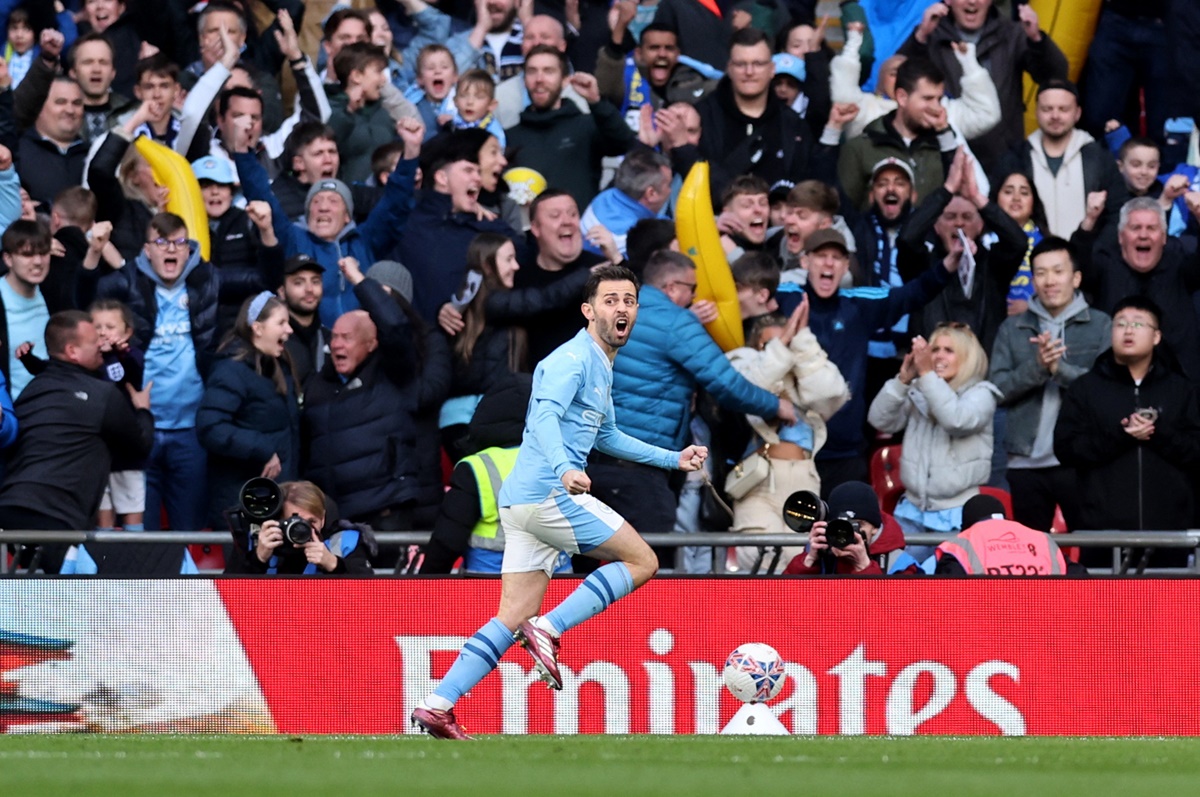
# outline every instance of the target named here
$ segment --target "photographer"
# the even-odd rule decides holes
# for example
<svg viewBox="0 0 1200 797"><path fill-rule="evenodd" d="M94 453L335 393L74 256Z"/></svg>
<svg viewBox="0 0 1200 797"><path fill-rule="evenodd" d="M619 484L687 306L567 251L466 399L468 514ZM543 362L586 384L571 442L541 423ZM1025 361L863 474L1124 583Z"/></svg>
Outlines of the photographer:
<svg viewBox="0 0 1200 797"><path fill-rule="evenodd" d="M243 492L242 509L230 515L230 526L238 553L230 558L225 569L225 574L270 574L303 575L323 574L360 576L373 574L366 555L375 551L375 540L369 528L336 521L336 511L329 508L325 494L314 484L304 480L275 485L281 505L272 518L254 524ZM309 540L299 544L306 530Z"/></svg>
<svg viewBox="0 0 1200 797"><path fill-rule="evenodd" d="M784 575L809 575L826 574L853 575L882 575L888 572L903 553L905 542L902 530L893 518L880 510L877 496L868 484L861 482L846 482L837 486L830 494L826 515L831 518L849 520L855 528L856 542L844 547L832 547L827 537L829 522L822 520L814 522L810 531L810 541L803 556L796 556L784 571ZM916 571L914 567L895 572Z"/></svg>

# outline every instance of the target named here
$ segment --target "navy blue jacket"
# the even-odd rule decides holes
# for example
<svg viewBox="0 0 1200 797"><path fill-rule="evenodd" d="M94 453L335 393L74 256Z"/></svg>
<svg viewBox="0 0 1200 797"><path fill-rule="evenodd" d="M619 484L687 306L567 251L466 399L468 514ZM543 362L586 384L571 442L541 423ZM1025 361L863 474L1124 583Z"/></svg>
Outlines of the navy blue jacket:
<svg viewBox="0 0 1200 797"><path fill-rule="evenodd" d="M189 241L189 260L185 267L183 278L186 286L192 339L196 354L198 371L203 376L207 375L217 343L217 319L220 278L213 266L200 258L199 247L195 241ZM135 337L143 351L148 350L155 334L158 312L155 279L148 275L149 262L144 253L137 256L137 260L101 278L97 291L97 297L118 299L129 306L134 316Z"/></svg>
<svg viewBox="0 0 1200 797"><path fill-rule="evenodd" d="M196 429L200 443L208 452L209 521L215 529L223 527L222 511L237 506L240 488L248 479L260 476L263 468L274 454L279 456L281 471L277 478L280 482L297 479L299 471L299 408L294 385L289 372L286 376L288 390L285 396L277 392L273 378L256 373L251 362L233 359L234 355L245 351L244 344L238 343L217 361L208 377L202 402L196 415ZM276 360L275 367L286 367Z"/></svg>
<svg viewBox="0 0 1200 797"><path fill-rule="evenodd" d="M425 191L420 194L404 231L397 259L404 263L412 274L414 288L413 304L421 317L435 324L438 311L461 287L466 271L466 255L470 243L480 232L494 232L504 235L515 243L519 259L523 252L523 243L519 234L501 220L479 220L474 214L454 212L450 196L433 191Z"/></svg>
<svg viewBox="0 0 1200 797"><path fill-rule="evenodd" d="M400 307L374 279L365 279L354 289L358 300L377 326L379 345L346 380L334 370L332 360L327 360L320 374L312 376L305 399L303 427L305 477L320 486L337 504L342 516L354 520L384 509L412 503L418 499L420 489L417 427L414 418L420 398L412 385L416 365L411 328Z"/></svg>
<svg viewBox="0 0 1200 797"><path fill-rule="evenodd" d="M671 450L684 449L689 433L692 397L697 387L702 387L726 408L767 418L776 418L780 400L774 394L750 383L734 370L721 350L691 311L677 306L658 288L646 285L640 289L638 315L628 342L621 349L613 364L613 399L617 425L620 430L644 442Z"/></svg>
<svg viewBox="0 0 1200 797"><path fill-rule="evenodd" d="M800 302L804 291L808 294L810 311L809 326L832 362L837 366L850 388L851 398L828 422L826 442L816 459L842 459L860 455L864 448L863 430L866 414L866 371L869 342L874 331L882 327L891 327L904 315L918 310L942 292L951 277L939 262L904 286L890 291L886 288L861 288L841 289L828 299L823 299L810 289L791 283L783 283L776 294L781 313L789 317Z"/></svg>

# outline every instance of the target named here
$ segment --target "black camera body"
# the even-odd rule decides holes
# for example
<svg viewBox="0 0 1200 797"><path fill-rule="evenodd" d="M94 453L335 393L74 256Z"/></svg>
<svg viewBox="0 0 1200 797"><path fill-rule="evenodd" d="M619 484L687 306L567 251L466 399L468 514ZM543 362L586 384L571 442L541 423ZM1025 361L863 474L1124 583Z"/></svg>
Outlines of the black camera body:
<svg viewBox="0 0 1200 797"><path fill-rule="evenodd" d="M285 540L293 545L302 546L312 541L313 526L297 514L282 519L283 497L281 489L277 483L270 478L259 477L248 480L243 486L239 495L240 510L251 523L252 536L256 539L262 523L268 520L278 520Z"/></svg>
<svg viewBox="0 0 1200 797"><path fill-rule="evenodd" d="M804 490L795 492L786 499L783 509L783 518L786 525L792 530L798 533L809 533L816 522L825 521L830 513L829 506L815 492ZM830 547L844 549L858 542L861 536L861 522L855 519L839 517L828 520L825 529L825 537Z"/></svg>

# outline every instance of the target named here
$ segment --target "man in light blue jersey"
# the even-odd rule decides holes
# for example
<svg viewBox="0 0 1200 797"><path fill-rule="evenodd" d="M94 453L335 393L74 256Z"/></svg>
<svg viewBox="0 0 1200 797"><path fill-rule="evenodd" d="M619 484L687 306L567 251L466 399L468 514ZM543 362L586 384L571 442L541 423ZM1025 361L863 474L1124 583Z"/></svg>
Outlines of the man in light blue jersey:
<svg viewBox="0 0 1200 797"><path fill-rule="evenodd" d="M413 712L412 721L437 739L469 739L452 712L456 701L496 667L500 658L515 641L527 649L542 680L555 690L563 689L557 661L561 634L600 612L647 581L657 572L657 557L629 523L589 493L591 482L584 469L592 448L613 456L665 468L699 471L708 455L707 447L690 446L679 452L645 444L617 430L611 393L613 358L628 340L638 313L638 284L632 272L619 266L602 266L592 273L581 310L589 325L543 360L536 369L523 438L514 469L499 491L500 519L505 539L500 606L496 617L480 628L466 644L438 687ZM584 554L608 562L588 576L562 603L546 616L537 616L560 551Z"/></svg>

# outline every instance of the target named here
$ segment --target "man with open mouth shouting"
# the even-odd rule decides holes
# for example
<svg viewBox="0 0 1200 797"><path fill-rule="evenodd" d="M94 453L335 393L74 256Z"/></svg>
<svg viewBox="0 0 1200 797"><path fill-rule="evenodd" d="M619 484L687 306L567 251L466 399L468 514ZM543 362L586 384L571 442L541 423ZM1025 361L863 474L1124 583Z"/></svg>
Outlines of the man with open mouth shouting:
<svg viewBox="0 0 1200 797"><path fill-rule="evenodd" d="M639 312L638 288L635 274L617 265L598 268L589 280L581 310L589 325L542 362L536 369L524 435L515 466L499 493L501 528L505 541L499 612L468 641L436 690L413 711L412 721L437 739L470 739L452 712L456 701L495 668L506 650L516 642L529 651L540 678L552 689L564 688L558 661L561 634L597 614L650 579L657 571L657 559L635 529L617 513L588 493L592 482L585 471L587 456L594 447L611 455L664 468L694 471L701 469L708 453L704 446L687 446L682 452L649 445L619 431L615 422L612 362L628 340ZM537 617L560 551L586 554L608 563L596 570L550 613Z"/></svg>

